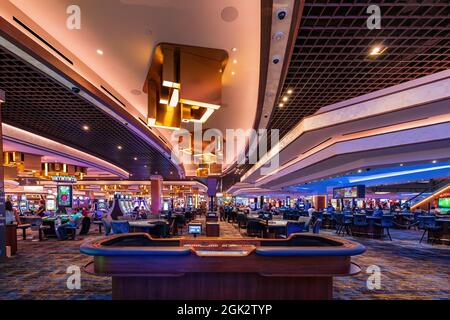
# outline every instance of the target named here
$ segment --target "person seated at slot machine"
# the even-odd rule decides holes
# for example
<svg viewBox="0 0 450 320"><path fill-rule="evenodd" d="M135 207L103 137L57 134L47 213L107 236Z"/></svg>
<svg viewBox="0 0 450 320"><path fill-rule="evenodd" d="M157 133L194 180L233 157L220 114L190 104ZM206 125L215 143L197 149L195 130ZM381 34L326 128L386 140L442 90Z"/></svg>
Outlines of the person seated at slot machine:
<svg viewBox="0 0 450 320"><path fill-rule="evenodd" d="M378 205L377 209L374 211L373 216L375 217L379 217L383 216L383 210L381 205Z"/></svg>
<svg viewBox="0 0 450 320"><path fill-rule="evenodd" d="M45 210L46 210L45 206L45 202L44 200L40 200L39 202L39 206L36 212L34 213L38 216L43 217L45 216Z"/></svg>
<svg viewBox="0 0 450 320"><path fill-rule="evenodd" d="M77 227L77 221L83 217L83 216L80 210L68 216L69 220L67 223L62 224L56 229L56 233L58 238L58 240L67 240L67 228L73 228Z"/></svg>
<svg viewBox="0 0 450 320"><path fill-rule="evenodd" d="M140 219L146 220L147 218L147 216L144 206L141 206L140 210L139 211L139 215Z"/></svg>
<svg viewBox="0 0 450 320"><path fill-rule="evenodd" d="M327 212L328 213L334 213L335 211L335 209L331 203L329 203L327 209L326 208Z"/></svg>

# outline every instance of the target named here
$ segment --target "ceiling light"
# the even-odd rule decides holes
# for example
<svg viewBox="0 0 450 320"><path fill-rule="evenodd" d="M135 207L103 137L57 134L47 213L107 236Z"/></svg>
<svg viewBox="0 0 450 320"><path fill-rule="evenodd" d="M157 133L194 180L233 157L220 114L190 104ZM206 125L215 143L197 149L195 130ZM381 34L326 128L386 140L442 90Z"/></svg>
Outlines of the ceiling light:
<svg viewBox="0 0 450 320"><path fill-rule="evenodd" d="M450 165L445 165L447 166L442 166L426 168L421 169L409 170L397 172L385 173L381 174L377 174L370 176L351 179L349 179L349 183L353 183L365 181L369 181L378 179L394 177L407 175L412 174L425 172L434 171L445 169L450 169Z"/></svg>
<svg viewBox="0 0 450 320"><path fill-rule="evenodd" d="M117 148L118 150L122 150L124 148L120 145L118 145Z"/></svg>
<svg viewBox="0 0 450 320"><path fill-rule="evenodd" d="M98 49L97 52L97 54L102 55L105 53L100 49Z"/></svg>
<svg viewBox="0 0 450 320"><path fill-rule="evenodd" d="M288 100L288 96L287 98L286 96L281 99L285 102L289 101Z"/></svg>
<svg viewBox="0 0 450 320"><path fill-rule="evenodd" d="M233 64L237 64L238 61L235 59L233 60Z"/></svg>
<svg viewBox="0 0 450 320"><path fill-rule="evenodd" d="M292 88L291 90L290 88L287 92L287 94L292 94L293 92Z"/></svg>
<svg viewBox="0 0 450 320"><path fill-rule="evenodd" d="M137 161L139 159L136 157L134 157L134 160Z"/></svg>
<svg viewBox="0 0 450 320"><path fill-rule="evenodd" d="M362 170L360 169L359 168L358 173L362 173Z"/></svg>
<svg viewBox="0 0 450 320"><path fill-rule="evenodd" d="M433 160L432 162L433 164L437 163L437 160Z"/></svg>
<svg viewBox="0 0 450 320"><path fill-rule="evenodd" d="M405 165L404 164L400 164L401 167Z"/></svg>
<svg viewBox="0 0 450 320"><path fill-rule="evenodd" d="M172 107L176 107L178 105L179 99L179 89L175 89L177 88L173 89L171 97L168 105Z"/></svg>
<svg viewBox="0 0 450 320"><path fill-rule="evenodd" d="M88 125L85 125L82 127L84 131L89 131L89 129L90 129Z"/></svg>
<svg viewBox="0 0 450 320"><path fill-rule="evenodd" d="M231 75L235 76L233 75L237 74L233 71L232 70Z"/></svg>
<svg viewBox="0 0 450 320"><path fill-rule="evenodd" d="M237 47L236 49L235 47L231 49L232 52L236 52L237 51Z"/></svg>
<svg viewBox="0 0 450 320"><path fill-rule="evenodd" d="M279 105L277 105L281 108L285 106L284 105L283 103L279 103Z"/></svg>
<svg viewBox="0 0 450 320"><path fill-rule="evenodd" d="M369 55L372 56L378 56L382 54L386 49L387 48L380 45L376 45L378 46L375 46L370 50Z"/></svg>

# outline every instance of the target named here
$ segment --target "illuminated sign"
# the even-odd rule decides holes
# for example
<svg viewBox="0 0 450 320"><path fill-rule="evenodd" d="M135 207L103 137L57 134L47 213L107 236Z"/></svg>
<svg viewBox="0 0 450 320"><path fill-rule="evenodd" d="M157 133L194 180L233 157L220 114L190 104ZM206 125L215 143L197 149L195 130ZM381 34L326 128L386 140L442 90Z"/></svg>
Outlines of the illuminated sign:
<svg viewBox="0 0 450 320"><path fill-rule="evenodd" d="M365 198L365 185L355 185L357 186L344 187L334 188L333 191L333 197L334 199L355 198Z"/></svg>
<svg viewBox="0 0 450 320"><path fill-rule="evenodd" d="M57 207L72 207L72 186L70 185L61 185L57 186Z"/></svg>
<svg viewBox="0 0 450 320"><path fill-rule="evenodd" d="M53 176L51 177L52 181L57 182L72 183L76 183L77 181L77 179L73 176Z"/></svg>

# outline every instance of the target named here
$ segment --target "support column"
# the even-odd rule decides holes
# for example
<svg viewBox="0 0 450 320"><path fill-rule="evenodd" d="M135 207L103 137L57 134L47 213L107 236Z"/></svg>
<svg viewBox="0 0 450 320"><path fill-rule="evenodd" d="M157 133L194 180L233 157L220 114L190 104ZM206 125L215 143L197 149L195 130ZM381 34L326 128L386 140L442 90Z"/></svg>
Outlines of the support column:
<svg viewBox="0 0 450 320"><path fill-rule="evenodd" d="M207 191L209 198L210 196L209 207L209 212L214 212L214 206L217 188L217 179L212 178L208 178L207 183L208 191Z"/></svg>
<svg viewBox="0 0 450 320"><path fill-rule="evenodd" d="M161 176L151 176L150 181L151 179L151 210L152 214L159 214L159 213L162 208L162 184L163 180Z"/></svg>
<svg viewBox="0 0 450 320"><path fill-rule="evenodd" d="M5 199L4 180L3 157L3 151L2 130L0 126L0 155L1 153L0 169L0 258L6 257L6 226L5 205ZM1 117L1 111L2 105L5 101L5 92L0 89L0 125L2 124Z"/></svg>

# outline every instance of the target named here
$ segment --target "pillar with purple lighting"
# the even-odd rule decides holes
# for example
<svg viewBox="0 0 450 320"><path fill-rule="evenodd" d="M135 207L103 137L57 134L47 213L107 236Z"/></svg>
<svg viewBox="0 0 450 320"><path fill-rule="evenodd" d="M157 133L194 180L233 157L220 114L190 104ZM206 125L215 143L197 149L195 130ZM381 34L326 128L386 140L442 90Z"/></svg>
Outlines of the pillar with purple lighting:
<svg viewBox="0 0 450 320"><path fill-rule="evenodd" d="M0 258L5 257L6 255L6 226L5 205L5 198L4 181L4 177L3 164L0 168ZM2 132L0 127L0 152L2 159L1 163L3 163L3 149ZM2 106L5 101L5 92L0 89L0 111ZM1 113L0 115L0 124L1 122Z"/></svg>
<svg viewBox="0 0 450 320"><path fill-rule="evenodd" d="M163 181L161 176L151 176L150 181L151 179L151 210L152 214L159 214L160 211L162 207L161 205L162 199L162 181Z"/></svg>

